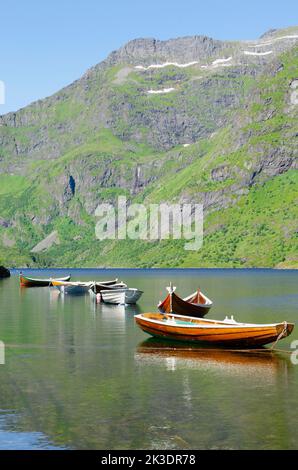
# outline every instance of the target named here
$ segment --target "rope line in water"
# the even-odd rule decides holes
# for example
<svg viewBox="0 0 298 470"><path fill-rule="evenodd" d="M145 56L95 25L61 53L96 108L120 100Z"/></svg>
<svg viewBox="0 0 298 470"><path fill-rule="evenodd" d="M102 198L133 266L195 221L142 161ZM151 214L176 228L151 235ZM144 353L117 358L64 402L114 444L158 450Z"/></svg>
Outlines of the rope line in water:
<svg viewBox="0 0 298 470"><path fill-rule="evenodd" d="M276 340L273 344L271 348L271 350L273 350L275 346L282 337L286 336L287 329L287 325L288 326L286 321L284 321L284 326L282 331L278 336Z"/></svg>

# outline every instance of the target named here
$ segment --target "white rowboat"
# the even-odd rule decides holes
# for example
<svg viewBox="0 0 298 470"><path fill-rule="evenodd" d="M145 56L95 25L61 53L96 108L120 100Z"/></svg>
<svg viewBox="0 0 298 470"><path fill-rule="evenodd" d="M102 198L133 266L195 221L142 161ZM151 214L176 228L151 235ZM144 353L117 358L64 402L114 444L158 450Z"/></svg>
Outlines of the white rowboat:
<svg viewBox="0 0 298 470"><path fill-rule="evenodd" d="M117 304L135 304L139 299L143 293L143 291L141 291L135 288L123 288L125 289L106 290L102 290L100 293L102 301L106 303Z"/></svg>

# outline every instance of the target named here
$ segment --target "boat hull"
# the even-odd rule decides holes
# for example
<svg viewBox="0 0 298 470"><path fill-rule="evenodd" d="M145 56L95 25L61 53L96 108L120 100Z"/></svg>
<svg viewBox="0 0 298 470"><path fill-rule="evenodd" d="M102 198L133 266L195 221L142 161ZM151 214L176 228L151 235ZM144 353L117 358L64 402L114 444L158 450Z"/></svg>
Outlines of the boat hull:
<svg viewBox="0 0 298 470"><path fill-rule="evenodd" d="M46 287L51 285L53 280L62 282L66 282L70 280L71 276L70 275L62 278L56 279L36 279L27 277L23 275L20 275L20 285L23 287Z"/></svg>
<svg viewBox="0 0 298 470"><path fill-rule="evenodd" d="M153 336L170 340L202 343L233 347L254 348L269 344L290 334L294 328L294 324L283 323L268 325L240 324L238 323L230 324L226 322L220 322L203 320L199 323L191 322L188 318L187 325L183 325L183 322L176 319L181 316L175 315L176 321L166 321L163 315L159 314L143 314L135 316L135 320L139 327L145 332Z"/></svg>
<svg viewBox="0 0 298 470"><path fill-rule="evenodd" d="M158 307L161 312L168 313L172 312L179 315L183 315L197 317L201 318L205 316L209 311L212 306L212 303L208 298L208 302L204 303L193 303L188 300L181 298L173 292L166 297L164 301L159 304ZM196 294L193 294L194 298ZM191 298L191 296L188 297Z"/></svg>
<svg viewBox="0 0 298 470"><path fill-rule="evenodd" d="M90 289L93 284L93 283L68 282L64 282L53 280L51 284L63 294L76 295L83 295L89 292Z"/></svg>
<svg viewBox="0 0 298 470"><path fill-rule="evenodd" d="M101 291L101 296L103 303L118 304L135 304L140 298L143 293L144 292L137 289L131 289L126 289L104 290Z"/></svg>
<svg viewBox="0 0 298 470"><path fill-rule="evenodd" d="M77 286L54 286L57 287L59 291L63 294L74 295L82 295L86 294L89 290L89 287Z"/></svg>

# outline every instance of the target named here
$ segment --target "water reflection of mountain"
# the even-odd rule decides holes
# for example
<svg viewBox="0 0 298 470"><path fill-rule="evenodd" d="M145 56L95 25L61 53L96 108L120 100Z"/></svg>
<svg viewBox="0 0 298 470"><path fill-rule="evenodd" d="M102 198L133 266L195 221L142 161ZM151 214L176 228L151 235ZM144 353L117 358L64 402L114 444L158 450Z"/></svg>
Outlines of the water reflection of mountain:
<svg viewBox="0 0 298 470"><path fill-rule="evenodd" d="M158 341L151 340L138 344L147 337L135 324L133 315L142 311L150 311L164 294L163 288L173 277L185 295L197 287L201 275L154 271L147 273L127 274L129 283L145 291L139 306L126 307L96 304L89 295L74 298L66 295L63 300L58 291L46 288L28 289L18 296L18 278L13 277L0 286L0 339L6 343L6 365L0 367L0 409L17 417L13 422L6 418L2 421L8 432L41 433L52 446L75 449L181 449L186 448L201 449L224 448L249 449L296 449L298 440L297 427L297 368L291 364L286 356L270 355L260 356L208 351L182 351L178 343L163 342L162 351L157 351ZM263 273L256 278L250 274L210 272L205 274L202 286L216 302L212 316L231 314L231 296L246 297L260 291L290 293L297 288L296 275ZM252 320L256 322L267 322L280 319L280 312L275 316L274 311L238 305L236 320ZM285 317L290 321L295 321L297 311L290 302ZM294 336L284 340L281 347L288 349ZM95 275L86 274L86 278L76 275L81 280L93 279ZM39 277L48 277L46 273L41 273ZM117 275L107 274L111 279ZM45 444L39 441L39 448Z"/></svg>

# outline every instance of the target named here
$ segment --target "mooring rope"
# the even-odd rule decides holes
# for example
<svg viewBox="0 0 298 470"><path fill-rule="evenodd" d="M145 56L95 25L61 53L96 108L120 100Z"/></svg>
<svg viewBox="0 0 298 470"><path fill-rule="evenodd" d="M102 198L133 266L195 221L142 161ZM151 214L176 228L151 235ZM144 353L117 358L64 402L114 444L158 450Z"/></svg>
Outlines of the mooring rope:
<svg viewBox="0 0 298 470"><path fill-rule="evenodd" d="M273 344L270 349L273 350L275 346L282 337L285 336L285 335L287 331L287 326L288 326L286 321L283 322L284 326L284 327L280 334L278 336L276 340Z"/></svg>

